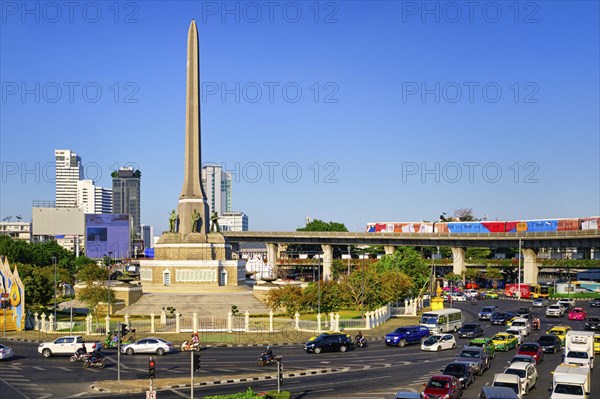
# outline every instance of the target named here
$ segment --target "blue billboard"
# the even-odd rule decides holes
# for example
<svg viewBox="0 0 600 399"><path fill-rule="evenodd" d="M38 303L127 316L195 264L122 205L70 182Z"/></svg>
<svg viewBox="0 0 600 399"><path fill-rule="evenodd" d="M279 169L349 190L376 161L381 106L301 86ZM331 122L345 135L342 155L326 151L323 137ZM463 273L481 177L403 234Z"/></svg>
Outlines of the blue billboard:
<svg viewBox="0 0 600 399"><path fill-rule="evenodd" d="M114 259L121 259L130 257L130 219L128 214L85 214L85 252L88 257L94 259L101 259L108 256Z"/></svg>

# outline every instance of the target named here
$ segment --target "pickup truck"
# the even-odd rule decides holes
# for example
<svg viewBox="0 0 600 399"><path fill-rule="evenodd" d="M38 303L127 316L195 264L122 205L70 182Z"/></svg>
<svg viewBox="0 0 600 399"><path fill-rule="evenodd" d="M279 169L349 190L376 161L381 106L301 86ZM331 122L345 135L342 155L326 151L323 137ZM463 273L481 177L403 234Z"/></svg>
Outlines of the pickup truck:
<svg viewBox="0 0 600 399"><path fill-rule="evenodd" d="M85 345L86 350L88 353L93 351L96 349L100 350L102 347L102 342L85 342L81 336L63 336L65 337L60 337L51 342L41 343L38 347L38 353L42 354L44 357L48 358L54 355L72 355L80 348Z"/></svg>

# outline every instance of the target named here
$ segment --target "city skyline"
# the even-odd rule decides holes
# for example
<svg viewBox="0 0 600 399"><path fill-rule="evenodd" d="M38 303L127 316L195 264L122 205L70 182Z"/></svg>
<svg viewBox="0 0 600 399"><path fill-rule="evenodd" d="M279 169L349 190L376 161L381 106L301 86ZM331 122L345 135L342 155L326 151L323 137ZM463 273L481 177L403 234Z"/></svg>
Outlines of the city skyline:
<svg viewBox="0 0 600 399"><path fill-rule="evenodd" d="M536 14L524 9L517 15L506 6L498 22L475 12L474 20L449 21L447 14L434 18L408 12L400 2L370 8L364 3L333 2L335 8L320 8L318 15L301 2L303 19L291 23L291 15L274 14L271 24L265 11L256 23L240 8L239 20L186 3L172 9L165 3L140 3L137 14L123 9L117 19L107 7L97 24L85 20L49 22L5 15L0 54L2 74L1 149L2 174L1 217L20 215L29 221L32 201L54 198L53 149L67 147L83 158L84 178L110 188L110 172L128 165L143 171L141 224L154 226L156 232L167 230L169 213L180 192L185 104L185 27L191 18L198 20L204 164L221 164L231 175L236 194L231 207L252 216L252 230L293 230L304 225L306 217L342 222L352 231L363 231L367 222L435 220L440 214L469 206L477 217L507 220L600 215L599 152L598 3L540 3ZM94 102L93 91L100 87L102 98ZM69 87L74 88L73 101L69 100ZM57 86L63 91L55 102ZM125 23L127 16L138 22ZM44 58L43 68L35 61Z"/></svg>

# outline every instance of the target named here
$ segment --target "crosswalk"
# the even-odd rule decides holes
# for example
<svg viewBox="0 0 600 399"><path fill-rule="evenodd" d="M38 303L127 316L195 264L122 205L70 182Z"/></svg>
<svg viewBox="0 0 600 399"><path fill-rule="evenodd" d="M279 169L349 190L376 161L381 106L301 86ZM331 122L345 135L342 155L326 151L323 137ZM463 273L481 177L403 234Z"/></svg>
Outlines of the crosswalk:
<svg viewBox="0 0 600 399"><path fill-rule="evenodd" d="M46 392L45 388L25 377L22 373L22 368L17 365L9 365L1 369L0 374L0 380L22 396L27 399L45 399L54 397L54 394Z"/></svg>

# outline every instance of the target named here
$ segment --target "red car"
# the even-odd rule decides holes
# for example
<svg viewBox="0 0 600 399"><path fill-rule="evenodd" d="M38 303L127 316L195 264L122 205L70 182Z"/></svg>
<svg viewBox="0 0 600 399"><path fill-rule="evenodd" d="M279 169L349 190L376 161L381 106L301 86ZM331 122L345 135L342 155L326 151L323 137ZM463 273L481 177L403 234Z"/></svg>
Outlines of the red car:
<svg viewBox="0 0 600 399"><path fill-rule="evenodd" d="M536 364L540 364L543 360L544 354L542 346L536 342L525 342L518 347L517 351L517 355L527 355L531 356L536 360Z"/></svg>
<svg viewBox="0 0 600 399"><path fill-rule="evenodd" d="M569 312L568 316L568 320L585 320L587 317L587 313L584 309L580 308L574 308Z"/></svg>
<svg viewBox="0 0 600 399"><path fill-rule="evenodd" d="M456 377L447 375L433 375L424 386L425 388L421 394L421 398L425 399L438 398L459 399L462 395L461 383Z"/></svg>

